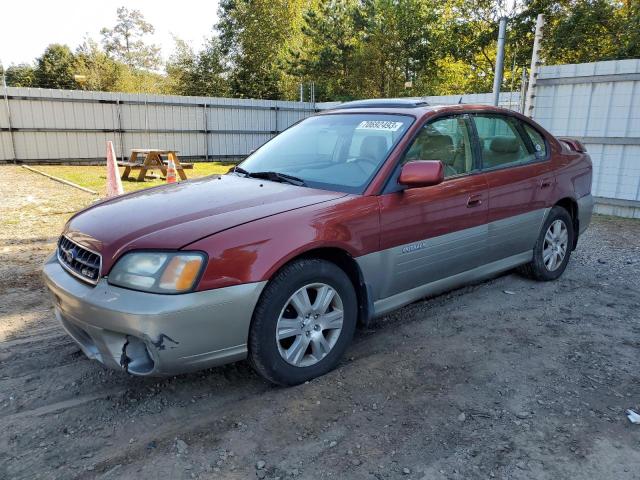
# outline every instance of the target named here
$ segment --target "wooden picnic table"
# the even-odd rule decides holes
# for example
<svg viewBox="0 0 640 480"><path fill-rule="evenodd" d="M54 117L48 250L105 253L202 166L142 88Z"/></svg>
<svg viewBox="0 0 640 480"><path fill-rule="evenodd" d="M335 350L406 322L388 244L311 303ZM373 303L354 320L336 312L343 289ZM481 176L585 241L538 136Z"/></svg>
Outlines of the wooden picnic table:
<svg viewBox="0 0 640 480"><path fill-rule="evenodd" d="M184 169L193 169L193 163L181 163L177 155L178 151L173 150L151 149L132 149L128 162L118 162L118 166L126 167L121 177L122 180L129 180L129 176L132 170L139 170L137 181L144 181L148 170L153 169L160 169L165 178L167 174L167 169L166 165L169 160L173 160L178 174L183 181L187 179ZM137 160L139 155L144 158L142 161ZM167 157L166 161L163 160L163 156Z"/></svg>

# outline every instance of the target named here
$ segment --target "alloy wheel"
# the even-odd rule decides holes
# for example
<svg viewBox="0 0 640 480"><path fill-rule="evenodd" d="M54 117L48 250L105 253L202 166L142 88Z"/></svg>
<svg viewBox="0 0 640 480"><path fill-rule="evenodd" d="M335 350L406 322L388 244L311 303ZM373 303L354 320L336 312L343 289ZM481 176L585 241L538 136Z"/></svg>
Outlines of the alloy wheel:
<svg viewBox="0 0 640 480"><path fill-rule="evenodd" d="M550 271L555 271L562 263L567 253L568 243L568 231L564 221L558 219L550 224L545 235L542 252L544 265Z"/></svg>
<svg viewBox="0 0 640 480"><path fill-rule="evenodd" d="M333 348L338 340L342 329L344 316L342 299L335 289L324 283L314 283L303 286L290 296L281 312L276 325L276 341L280 355L286 362L297 367L305 367L313 365L325 358Z"/></svg>

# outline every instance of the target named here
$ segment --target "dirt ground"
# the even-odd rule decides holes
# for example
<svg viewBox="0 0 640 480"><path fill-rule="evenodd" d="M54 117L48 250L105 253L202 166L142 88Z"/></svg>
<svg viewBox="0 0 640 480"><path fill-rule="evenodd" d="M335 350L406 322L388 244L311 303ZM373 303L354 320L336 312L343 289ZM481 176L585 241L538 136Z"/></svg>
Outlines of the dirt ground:
<svg viewBox="0 0 640 480"><path fill-rule="evenodd" d="M640 425L631 424L624 413L627 408L640 409L640 221L596 217L559 282L534 283L514 273L414 304L375 322L367 331L359 331L340 368L321 378L294 388L276 388L257 378L246 362L183 376L161 379L135 378L88 361L56 322L38 271L66 220L74 211L93 201L89 195L10 165L0 167L2 199L0 208L0 478L123 479L169 478L236 479L467 479L484 478L529 479L640 479Z"/></svg>

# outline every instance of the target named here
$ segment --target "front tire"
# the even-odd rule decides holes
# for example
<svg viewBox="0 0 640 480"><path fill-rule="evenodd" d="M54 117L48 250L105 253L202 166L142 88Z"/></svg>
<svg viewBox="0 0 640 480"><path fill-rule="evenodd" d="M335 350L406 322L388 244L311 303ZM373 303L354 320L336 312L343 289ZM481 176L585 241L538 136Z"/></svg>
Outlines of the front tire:
<svg viewBox="0 0 640 480"><path fill-rule="evenodd" d="M318 259L302 259L285 266L267 285L255 310L249 334L249 359L255 370L267 380L280 385L295 385L327 373L336 366L351 341L356 327L357 311L356 295L352 284L345 272L333 263Z"/></svg>
<svg viewBox="0 0 640 480"><path fill-rule="evenodd" d="M543 225L533 251L533 260L528 264L523 266L521 270L527 277L540 281L550 281L559 278L563 273L569 261L574 238L573 222L569 213L563 207L555 206L551 210Z"/></svg>

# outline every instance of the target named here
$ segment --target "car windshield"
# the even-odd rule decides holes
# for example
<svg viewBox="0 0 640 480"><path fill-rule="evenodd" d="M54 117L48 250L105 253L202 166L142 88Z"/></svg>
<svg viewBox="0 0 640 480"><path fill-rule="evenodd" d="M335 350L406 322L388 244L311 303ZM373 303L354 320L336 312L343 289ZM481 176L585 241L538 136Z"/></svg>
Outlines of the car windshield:
<svg viewBox="0 0 640 480"><path fill-rule="evenodd" d="M413 117L402 115L380 114L328 114L308 118L288 129L261 147L237 167L237 174L257 176L275 181L285 181L315 188L353 193L362 193L398 141L404 134L413 121Z"/></svg>

